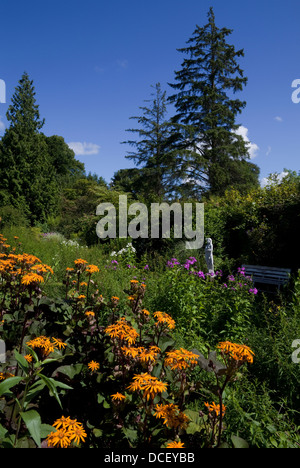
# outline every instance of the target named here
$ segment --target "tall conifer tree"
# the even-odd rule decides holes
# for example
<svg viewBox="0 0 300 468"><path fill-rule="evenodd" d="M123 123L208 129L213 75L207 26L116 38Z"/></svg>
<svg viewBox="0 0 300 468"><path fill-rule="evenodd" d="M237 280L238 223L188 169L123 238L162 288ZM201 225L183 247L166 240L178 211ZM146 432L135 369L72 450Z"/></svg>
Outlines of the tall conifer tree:
<svg viewBox="0 0 300 468"><path fill-rule="evenodd" d="M0 204L8 204L18 209L27 216L32 224L37 222L44 223L48 215L54 212L56 208L58 194L54 168L51 164L48 153L48 149L44 135L39 132L45 121L40 119L39 108L36 103L34 86L26 71L22 76L12 98L12 103L7 110L7 119L10 123L10 127L6 131L1 141L0 156Z"/></svg>
<svg viewBox="0 0 300 468"><path fill-rule="evenodd" d="M169 97L169 101L175 105L175 114L172 119L174 126L173 139L173 168L174 180L186 190L192 189L196 192L200 193L208 190L212 193L222 193L226 185L230 185L230 170L233 161L245 160L249 157L247 144L241 136L234 133L239 126L236 122L236 118L245 106L245 102L234 98L235 93L242 90L248 80L236 60L244 56L243 50L235 50L234 46L226 42L227 36L231 35L232 30L225 28L220 29L216 26L213 8L209 8L208 23L203 27L197 26L192 36L187 42L188 46L178 50L186 55L181 70L175 72L175 84L169 84L177 92Z"/></svg>
<svg viewBox="0 0 300 468"><path fill-rule="evenodd" d="M166 119L167 103L166 92L161 89L160 82L154 86L154 91L151 95L152 99L144 101L149 105L140 107L143 115L131 117L131 119L135 119L140 124L139 128L131 128L126 131L138 134L138 140L129 140L124 142L134 147L135 151L128 152L126 158L134 160L135 164L141 167L138 178L135 176L135 185L139 185L139 192L147 195L151 194L159 198L163 197L168 188L169 163L168 154L168 142L170 126Z"/></svg>

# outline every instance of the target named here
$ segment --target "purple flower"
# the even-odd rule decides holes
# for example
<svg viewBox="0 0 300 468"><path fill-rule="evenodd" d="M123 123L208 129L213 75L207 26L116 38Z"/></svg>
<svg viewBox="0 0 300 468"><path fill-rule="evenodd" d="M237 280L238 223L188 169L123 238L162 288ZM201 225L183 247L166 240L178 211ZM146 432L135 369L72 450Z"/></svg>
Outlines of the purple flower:
<svg viewBox="0 0 300 468"><path fill-rule="evenodd" d="M204 272L200 271L197 273L195 274L197 274L199 278L205 279L205 275Z"/></svg>
<svg viewBox="0 0 300 468"><path fill-rule="evenodd" d="M255 295L259 292L258 291L256 288L251 288L250 290L249 288L249 293L251 293Z"/></svg>
<svg viewBox="0 0 300 468"><path fill-rule="evenodd" d="M149 266L147 265L145 265L144 270L149 270Z"/></svg>
<svg viewBox="0 0 300 468"><path fill-rule="evenodd" d="M233 275L229 275L228 278L229 281L235 281L235 277Z"/></svg>

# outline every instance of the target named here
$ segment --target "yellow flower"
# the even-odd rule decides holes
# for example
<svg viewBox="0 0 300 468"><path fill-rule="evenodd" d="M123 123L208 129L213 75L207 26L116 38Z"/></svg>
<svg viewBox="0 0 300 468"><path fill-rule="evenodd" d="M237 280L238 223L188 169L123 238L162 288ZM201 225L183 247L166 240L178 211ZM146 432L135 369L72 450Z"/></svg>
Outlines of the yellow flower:
<svg viewBox="0 0 300 468"><path fill-rule="evenodd" d="M99 369L100 367L99 363L95 361L94 362L93 360L88 363L88 368L93 372Z"/></svg>

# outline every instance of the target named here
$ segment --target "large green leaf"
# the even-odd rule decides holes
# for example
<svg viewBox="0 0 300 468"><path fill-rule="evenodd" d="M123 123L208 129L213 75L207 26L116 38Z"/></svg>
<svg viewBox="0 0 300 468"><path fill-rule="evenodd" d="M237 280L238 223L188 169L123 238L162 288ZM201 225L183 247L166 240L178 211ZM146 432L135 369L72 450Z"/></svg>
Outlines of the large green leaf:
<svg viewBox="0 0 300 468"><path fill-rule="evenodd" d="M22 377L10 377L1 382L0 385L0 397L3 395L8 393L8 394L12 393L8 390L13 387L17 385L22 379Z"/></svg>
<svg viewBox="0 0 300 468"><path fill-rule="evenodd" d="M29 364L27 360L15 349L14 352L16 360L21 369L25 372L26 376L28 374Z"/></svg>
<svg viewBox="0 0 300 468"><path fill-rule="evenodd" d="M246 440L243 439L237 436L233 435L231 435L231 438L234 448L249 448L249 445Z"/></svg>
<svg viewBox="0 0 300 468"><path fill-rule="evenodd" d="M40 416L38 412L34 410L28 410L30 411L20 413L23 420L31 436L39 448L41 445L41 427L42 425Z"/></svg>
<svg viewBox="0 0 300 468"><path fill-rule="evenodd" d="M62 409L62 405L58 394L57 388L69 389L73 390L71 389L73 388L61 382L57 381L52 378L47 377L44 375L40 373L39 375L42 380L44 381L50 392L50 394L54 396Z"/></svg>

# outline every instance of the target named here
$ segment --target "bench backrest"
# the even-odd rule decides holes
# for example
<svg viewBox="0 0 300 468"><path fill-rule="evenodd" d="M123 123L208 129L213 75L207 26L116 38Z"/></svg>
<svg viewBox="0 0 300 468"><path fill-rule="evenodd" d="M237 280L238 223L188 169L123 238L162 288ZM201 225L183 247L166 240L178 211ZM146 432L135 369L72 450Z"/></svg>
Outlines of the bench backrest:
<svg viewBox="0 0 300 468"><path fill-rule="evenodd" d="M291 273L291 269L262 266L248 265L242 265L245 269L245 274L251 276L254 282L269 284L282 285L288 282Z"/></svg>

